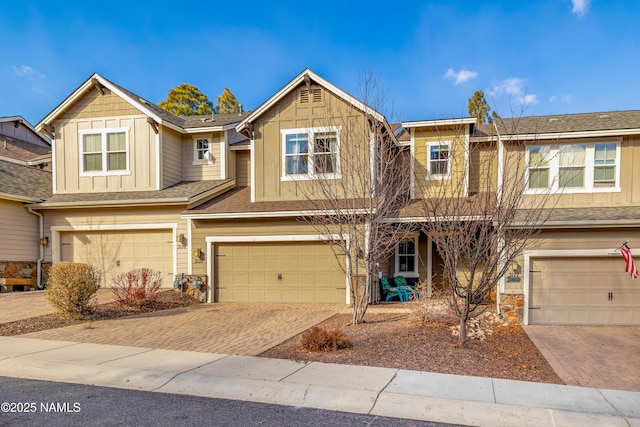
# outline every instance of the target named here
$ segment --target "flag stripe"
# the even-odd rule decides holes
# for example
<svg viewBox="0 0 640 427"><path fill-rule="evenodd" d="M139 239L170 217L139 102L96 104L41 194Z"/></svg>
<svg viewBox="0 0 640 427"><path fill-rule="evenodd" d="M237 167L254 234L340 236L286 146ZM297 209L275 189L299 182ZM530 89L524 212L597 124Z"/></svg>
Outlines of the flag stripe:
<svg viewBox="0 0 640 427"><path fill-rule="evenodd" d="M620 248L621 253L626 263L625 272L630 273L631 279L636 279L639 275L639 273L632 256L631 250L625 242Z"/></svg>

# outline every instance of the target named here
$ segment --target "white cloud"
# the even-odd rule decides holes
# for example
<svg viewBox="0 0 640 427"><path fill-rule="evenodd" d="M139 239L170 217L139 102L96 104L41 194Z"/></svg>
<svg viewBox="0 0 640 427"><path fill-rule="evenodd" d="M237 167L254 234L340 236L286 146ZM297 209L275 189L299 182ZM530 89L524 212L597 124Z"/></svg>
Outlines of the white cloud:
<svg viewBox="0 0 640 427"><path fill-rule="evenodd" d="M533 94L526 94L525 79L513 77L497 82L488 92L491 97L497 97L504 94L510 97L516 97L519 103L524 106L529 106L538 102L537 95Z"/></svg>
<svg viewBox="0 0 640 427"><path fill-rule="evenodd" d="M579 16L584 16L587 12L590 6L591 0L572 0L573 7L571 12Z"/></svg>
<svg viewBox="0 0 640 427"><path fill-rule="evenodd" d="M572 102L572 96L570 95L566 95L558 96L554 95L550 97L549 98L549 102L552 103L556 102L557 101L565 103L567 103L567 104Z"/></svg>
<svg viewBox="0 0 640 427"><path fill-rule="evenodd" d="M40 79L44 79L46 77L36 70L29 66L25 65L19 66L13 66L14 74L19 77L24 77L28 78L32 80Z"/></svg>
<svg viewBox="0 0 640 427"><path fill-rule="evenodd" d="M455 72L452 68L449 68L445 74L444 77L448 79L453 79L455 80L454 84L457 85L478 77L478 72L470 71L464 68L462 68L459 72Z"/></svg>

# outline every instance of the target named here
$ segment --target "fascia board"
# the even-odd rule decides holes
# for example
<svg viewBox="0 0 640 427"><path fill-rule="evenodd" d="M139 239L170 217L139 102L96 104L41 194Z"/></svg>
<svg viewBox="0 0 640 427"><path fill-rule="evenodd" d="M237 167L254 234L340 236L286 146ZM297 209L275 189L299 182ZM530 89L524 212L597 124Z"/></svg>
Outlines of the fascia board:
<svg viewBox="0 0 640 427"><path fill-rule="evenodd" d="M440 126L463 125L472 124L476 122L476 118L454 118L452 119L444 119L428 120L418 121L402 122L401 125L404 128L433 127Z"/></svg>
<svg viewBox="0 0 640 427"><path fill-rule="evenodd" d="M634 129L600 130L596 131L568 132L534 134L536 133L523 134L503 135L500 137L505 141L519 141L524 140L528 141L539 140L549 140L570 139L594 137L606 137L630 135L640 134L640 129L636 128Z"/></svg>
<svg viewBox="0 0 640 427"><path fill-rule="evenodd" d="M315 216L332 215L332 213L325 211L311 211L276 211L254 212L234 212L210 214L182 214L181 219L218 219L263 218L286 217L294 217ZM349 211L349 214L358 215L363 215L370 212L365 209L358 209Z"/></svg>

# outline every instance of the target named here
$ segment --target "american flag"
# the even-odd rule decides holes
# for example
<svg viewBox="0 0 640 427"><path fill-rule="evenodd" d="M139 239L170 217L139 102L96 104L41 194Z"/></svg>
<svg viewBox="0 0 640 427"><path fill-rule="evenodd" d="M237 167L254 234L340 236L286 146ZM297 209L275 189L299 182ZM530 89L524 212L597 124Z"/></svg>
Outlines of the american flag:
<svg viewBox="0 0 640 427"><path fill-rule="evenodd" d="M625 271L629 273L632 279L635 279L640 275L632 257L631 249L630 249L625 241L619 248L623 257L624 257L626 264Z"/></svg>

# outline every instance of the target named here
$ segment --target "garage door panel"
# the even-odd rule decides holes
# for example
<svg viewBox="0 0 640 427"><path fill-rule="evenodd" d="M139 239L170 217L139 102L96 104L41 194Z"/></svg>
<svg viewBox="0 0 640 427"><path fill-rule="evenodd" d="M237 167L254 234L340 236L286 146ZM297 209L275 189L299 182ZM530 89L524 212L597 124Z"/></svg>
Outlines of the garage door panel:
<svg viewBox="0 0 640 427"><path fill-rule="evenodd" d="M530 323L536 324L640 324L640 287L635 284L624 271L624 262L619 258L562 258L544 259L532 259L531 263L529 317Z"/></svg>
<svg viewBox="0 0 640 427"><path fill-rule="evenodd" d="M67 261L88 263L93 265L102 272L102 286L111 287L114 276L142 267L151 268L162 273L164 287L171 287L173 278L173 232L169 230L123 230L121 231L111 231L61 232L60 237L61 246L60 261Z"/></svg>
<svg viewBox="0 0 640 427"><path fill-rule="evenodd" d="M227 243L214 245L216 252L214 271L214 282L217 289L217 301L323 302L345 302L346 282L330 247L322 242L260 242L258 243ZM238 268L250 271L248 275L229 276L229 270Z"/></svg>

